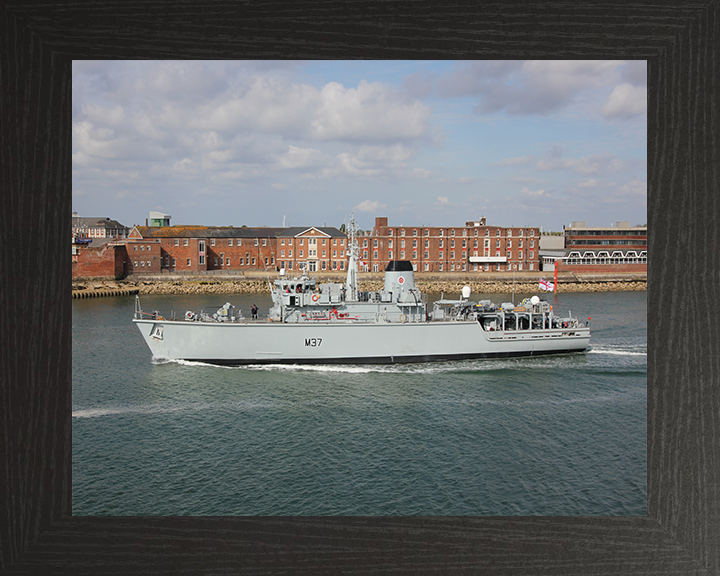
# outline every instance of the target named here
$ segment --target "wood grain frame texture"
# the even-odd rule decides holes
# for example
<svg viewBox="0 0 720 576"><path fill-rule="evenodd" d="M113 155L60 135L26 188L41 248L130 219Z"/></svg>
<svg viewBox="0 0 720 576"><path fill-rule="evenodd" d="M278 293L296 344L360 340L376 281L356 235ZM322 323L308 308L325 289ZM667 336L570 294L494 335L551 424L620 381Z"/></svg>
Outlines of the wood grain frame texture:
<svg viewBox="0 0 720 576"><path fill-rule="evenodd" d="M720 574L720 400L718 328L718 226L720 27L718 0L681 2L612 0L607 2L374 2L343 0L335 2L118 1L27 3L12 0L0 5L0 156L2 200L2 354L0 362L0 571L4 574L327 574L426 573L555 575L576 574ZM73 59L148 59L272 58L365 59L648 59L649 80L648 218L650 237L648 337L648 515L643 517L203 517L71 517L71 301L70 297L71 131L71 63Z"/></svg>

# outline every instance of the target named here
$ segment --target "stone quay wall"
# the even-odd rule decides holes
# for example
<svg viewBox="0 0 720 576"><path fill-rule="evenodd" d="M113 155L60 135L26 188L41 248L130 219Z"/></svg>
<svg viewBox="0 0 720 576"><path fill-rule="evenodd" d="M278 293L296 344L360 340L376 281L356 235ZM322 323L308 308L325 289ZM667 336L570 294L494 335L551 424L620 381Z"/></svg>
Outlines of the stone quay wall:
<svg viewBox="0 0 720 576"><path fill-rule="evenodd" d="M116 295L120 293L157 294L269 294L272 279L258 275L224 275L214 276L207 275L197 276L180 275L176 276L131 276L122 280L73 281L73 297L88 297L89 293L97 291L98 295ZM552 281L552 274L534 273L517 274L515 278L505 273L486 273L481 276L467 276L415 273L415 284L423 293L434 294L459 295L463 286L469 285L476 298L484 294L521 294L537 293L540 277ZM558 276L558 293L580 292L647 291L647 279L645 274L600 274L586 275L563 273ZM358 277L358 287L360 291L374 291L384 288L383 275L376 273L360 273ZM345 282L345 276L319 273L312 276L320 282Z"/></svg>

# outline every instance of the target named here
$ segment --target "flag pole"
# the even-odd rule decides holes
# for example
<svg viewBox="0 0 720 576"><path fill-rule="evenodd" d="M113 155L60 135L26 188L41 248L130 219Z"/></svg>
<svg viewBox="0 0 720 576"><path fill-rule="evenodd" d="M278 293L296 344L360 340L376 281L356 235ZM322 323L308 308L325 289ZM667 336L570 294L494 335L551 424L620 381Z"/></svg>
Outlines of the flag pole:
<svg viewBox="0 0 720 576"><path fill-rule="evenodd" d="M559 261L555 260L554 273L554 292L556 295L557 291L558 281L557 279L558 267L558 262Z"/></svg>

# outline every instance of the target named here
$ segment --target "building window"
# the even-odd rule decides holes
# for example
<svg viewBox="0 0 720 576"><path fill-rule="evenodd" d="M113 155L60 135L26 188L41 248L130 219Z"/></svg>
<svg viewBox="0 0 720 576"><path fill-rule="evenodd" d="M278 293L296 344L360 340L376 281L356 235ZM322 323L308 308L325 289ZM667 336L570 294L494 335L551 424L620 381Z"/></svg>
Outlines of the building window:
<svg viewBox="0 0 720 576"><path fill-rule="evenodd" d="M429 271L429 264L426 262L424 265L424 271Z"/></svg>
<svg viewBox="0 0 720 576"><path fill-rule="evenodd" d="M373 241L373 248L378 248L378 240L376 239L374 240Z"/></svg>
<svg viewBox="0 0 720 576"><path fill-rule="evenodd" d="M133 246L134 250L135 251L137 251L137 245Z"/></svg>
<svg viewBox="0 0 720 576"><path fill-rule="evenodd" d="M262 244L263 246L267 246L267 239L263 239Z"/></svg>
<svg viewBox="0 0 720 576"><path fill-rule="evenodd" d="M388 242L388 248L391 249L393 248L393 242L394 241L390 240Z"/></svg>
<svg viewBox="0 0 720 576"><path fill-rule="evenodd" d="M417 259L417 252L415 251L413 251L412 255L412 259L415 260Z"/></svg>
<svg viewBox="0 0 720 576"><path fill-rule="evenodd" d="M455 236L455 231L453 228L450 232L453 237Z"/></svg>
<svg viewBox="0 0 720 576"><path fill-rule="evenodd" d="M254 246L258 246L259 245L259 241L258 238L255 238L254 241Z"/></svg>
<svg viewBox="0 0 720 576"><path fill-rule="evenodd" d="M179 239L176 238L174 241L174 245L177 246L179 246Z"/></svg>
<svg viewBox="0 0 720 576"><path fill-rule="evenodd" d="M425 259L429 259L429 251L425 251L424 253L424 257Z"/></svg>
<svg viewBox="0 0 720 576"><path fill-rule="evenodd" d="M254 256L252 259L252 265L255 266L256 264L256 259Z"/></svg>
<svg viewBox="0 0 720 576"><path fill-rule="evenodd" d="M373 259L377 259L378 257L378 253L377 251L373 251Z"/></svg>
<svg viewBox="0 0 720 576"><path fill-rule="evenodd" d="M293 254L293 251L292 250L288 250L288 257L292 258Z"/></svg>
<svg viewBox="0 0 720 576"><path fill-rule="evenodd" d="M443 263L440 263L439 266L439 271L442 272L443 270Z"/></svg>
<svg viewBox="0 0 720 576"><path fill-rule="evenodd" d="M187 266L190 267L191 265L191 259L187 259Z"/></svg>
<svg viewBox="0 0 720 576"><path fill-rule="evenodd" d="M229 266L230 264L230 258L227 258L226 261L226 266Z"/></svg>
<svg viewBox="0 0 720 576"><path fill-rule="evenodd" d="M216 256L213 260L213 264L216 268L218 265L218 259Z"/></svg>
<svg viewBox="0 0 720 576"><path fill-rule="evenodd" d="M455 241L456 240L452 239L450 245L451 248L454 248L455 246Z"/></svg>
<svg viewBox="0 0 720 576"><path fill-rule="evenodd" d="M302 250L299 250L299 256L300 258L304 257L304 250L300 249Z"/></svg>
<svg viewBox="0 0 720 576"><path fill-rule="evenodd" d="M444 246L444 242L441 238L441 240L439 240L439 248L443 248Z"/></svg>
<svg viewBox="0 0 720 576"><path fill-rule="evenodd" d="M199 255L199 265L204 265L205 263L205 256L203 255Z"/></svg>
<svg viewBox="0 0 720 576"><path fill-rule="evenodd" d="M425 236L429 236L429 231L427 228L424 232Z"/></svg>
<svg viewBox="0 0 720 576"><path fill-rule="evenodd" d="M405 260L405 252L403 249L400 254L401 254L400 256L401 260Z"/></svg>
<svg viewBox="0 0 720 576"><path fill-rule="evenodd" d="M143 251L144 251L145 248L144 245L140 245L140 250Z"/></svg>
<svg viewBox="0 0 720 576"><path fill-rule="evenodd" d="M400 236L401 235L403 238L405 235L405 229L402 229L401 232Z"/></svg>
<svg viewBox="0 0 720 576"><path fill-rule="evenodd" d="M281 257L285 257L285 250L281 250L280 252Z"/></svg>
<svg viewBox="0 0 720 576"><path fill-rule="evenodd" d="M214 247L215 245L215 240L214 238L210 240L210 245Z"/></svg>
<svg viewBox="0 0 720 576"><path fill-rule="evenodd" d="M233 239L228 239L228 246L232 247L233 245Z"/></svg>
<svg viewBox="0 0 720 576"><path fill-rule="evenodd" d="M176 259L174 258L172 258L172 267L175 268L176 266Z"/></svg>
<svg viewBox="0 0 720 576"><path fill-rule="evenodd" d="M455 252L454 250L450 252L450 259L455 259Z"/></svg>

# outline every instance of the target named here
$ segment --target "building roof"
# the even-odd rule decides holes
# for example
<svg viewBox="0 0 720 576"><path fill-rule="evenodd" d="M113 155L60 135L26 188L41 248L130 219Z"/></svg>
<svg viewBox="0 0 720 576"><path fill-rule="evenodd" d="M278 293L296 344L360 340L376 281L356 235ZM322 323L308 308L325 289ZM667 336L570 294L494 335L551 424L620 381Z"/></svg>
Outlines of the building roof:
<svg viewBox="0 0 720 576"><path fill-rule="evenodd" d="M314 229L331 238L346 238L347 236L335 227L291 227L284 229L276 235L279 237L295 237L300 236L309 231Z"/></svg>
<svg viewBox="0 0 720 576"><path fill-rule="evenodd" d="M115 220L109 218L95 217L86 217L72 216L72 224L73 228L99 228L112 229L127 228L127 227Z"/></svg>
<svg viewBox="0 0 720 576"><path fill-rule="evenodd" d="M178 225L174 226L155 227L147 226L135 226L134 229L144 238L273 238L286 229L281 228L259 227L255 228L241 227L215 227L184 225Z"/></svg>

